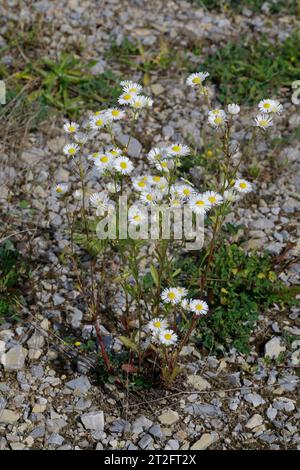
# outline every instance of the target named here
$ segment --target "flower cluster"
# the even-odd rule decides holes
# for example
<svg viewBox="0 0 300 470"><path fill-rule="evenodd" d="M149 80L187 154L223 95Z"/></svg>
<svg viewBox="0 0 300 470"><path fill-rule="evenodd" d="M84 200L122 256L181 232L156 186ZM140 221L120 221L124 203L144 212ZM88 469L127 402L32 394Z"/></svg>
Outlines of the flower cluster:
<svg viewBox="0 0 300 470"><path fill-rule="evenodd" d="M149 97L140 94L142 90L142 86L140 84L130 81L124 81L120 83L122 87L123 91L118 99L119 105L129 105L133 110L137 111L143 108L150 108L153 104L153 100Z"/></svg>

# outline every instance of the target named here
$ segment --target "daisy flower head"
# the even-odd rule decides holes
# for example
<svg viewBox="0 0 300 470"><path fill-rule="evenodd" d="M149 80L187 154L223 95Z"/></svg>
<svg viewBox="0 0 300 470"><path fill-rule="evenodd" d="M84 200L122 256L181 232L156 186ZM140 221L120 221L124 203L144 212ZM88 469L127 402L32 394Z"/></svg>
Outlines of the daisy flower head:
<svg viewBox="0 0 300 470"><path fill-rule="evenodd" d="M83 194L83 193L82 189L78 189L74 191L73 195L74 199L78 201L82 200Z"/></svg>
<svg viewBox="0 0 300 470"><path fill-rule="evenodd" d="M248 193L252 191L252 185L247 180L243 179L239 179L235 181L234 185L234 189L240 193Z"/></svg>
<svg viewBox="0 0 300 470"><path fill-rule="evenodd" d="M223 200L223 197L219 194L213 191L208 191L204 193L204 195L208 200L212 206L216 206L222 204Z"/></svg>
<svg viewBox="0 0 300 470"><path fill-rule="evenodd" d="M88 155L87 159L88 157L88 160L93 161L95 161L100 157L101 153L99 152L95 152L93 153L89 155Z"/></svg>
<svg viewBox="0 0 300 470"><path fill-rule="evenodd" d="M190 301L190 310L194 313L198 315L203 315L207 314L209 308L207 303L204 301L199 299L195 299Z"/></svg>
<svg viewBox="0 0 300 470"><path fill-rule="evenodd" d="M97 208L101 207L102 208L106 208L109 202L109 198L107 194L108 193L102 192L95 192L97 193L93 193L90 197L90 202L93 207Z"/></svg>
<svg viewBox="0 0 300 470"><path fill-rule="evenodd" d="M183 184L175 187L175 190L178 196L183 199L188 199L194 195L195 195L195 191L193 187L187 184Z"/></svg>
<svg viewBox="0 0 300 470"><path fill-rule="evenodd" d="M158 191L143 191L140 196L140 200L143 204L150 205L154 204L162 198L162 196L160 192Z"/></svg>
<svg viewBox="0 0 300 470"><path fill-rule="evenodd" d="M178 289L176 288L167 288L163 290L161 294L161 298L164 303L170 303L173 305L179 303L182 297L182 296Z"/></svg>
<svg viewBox="0 0 300 470"><path fill-rule="evenodd" d="M224 125L226 121L226 114L224 111L224 110L219 109L215 109L211 111L210 111L208 115L208 121L211 126L216 128Z"/></svg>
<svg viewBox="0 0 300 470"><path fill-rule="evenodd" d="M125 115L125 113L124 111L119 109L120 108L111 108L106 111L106 116L107 116L109 120L113 121L122 119Z"/></svg>
<svg viewBox="0 0 300 470"><path fill-rule="evenodd" d="M228 108L228 113L232 115L236 115L239 114L240 110L240 106L237 104L231 103L233 104L228 104L227 110Z"/></svg>
<svg viewBox="0 0 300 470"><path fill-rule="evenodd" d="M211 208L211 204L205 194L196 194L189 199L189 206L192 211L193 212L197 214L204 214Z"/></svg>
<svg viewBox="0 0 300 470"><path fill-rule="evenodd" d="M136 226L140 225L145 221L147 216L146 215L145 211L142 210L142 208L136 205L129 207L128 215L128 219L130 223Z"/></svg>
<svg viewBox="0 0 300 470"><path fill-rule="evenodd" d="M168 147L167 146L167 151L170 156L178 156L182 157L190 154L190 148L186 145L185 145L178 143L174 143L176 144L173 144Z"/></svg>
<svg viewBox="0 0 300 470"><path fill-rule="evenodd" d="M207 72L198 72L190 75L188 77L186 81L187 85L194 87L196 87L203 84L204 80L209 76L209 73Z"/></svg>
<svg viewBox="0 0 300 470"><path fill-rule="evenodd" d="M280 114L282 112L283 108L283 107L278 100L268 99L264 99L266 100L261 100L258 105L260 112L265 113L276 113Z"/></svg>
<svg viewBox="0 0 300 470"><path fill-rule="evenodd" d="M188 290L186 288L182 287L177 287L177 289L182 298L186 297L188 294Z"/></svg>
<svg viewBox="0 0 300 470"><path fill-rule="evenodd" d="M159 160L155 165L156 169L157 169L163 172L167 172L168 173L173 167L174 169L174 162L170 160Z"/></svg>
<svg viewBox="0 0 300 470"><path fill-rule="evenodd" d="M148 161L155 164L160 161L166 159L168 155L167 153L167 149L164 147L160 148L156 147L152 149L151 149L147 156Z"/></svg>
<svg viewBox="0 0 300 470"><path fill-rule="evenodd" d="M124 156L119 156L121 157L116 158L113 165L114 169L123 175L127 175L131 173L133 170L133 165L129 158Z"/></svg>
<svg viewBox="0 0 300 470"><path fill-rule="evenodd" d="M239 195L235 190L234 188L230 188L230 189L224 191L223 197L225 201L232 202L234 202L238 200L240 196Z"/></svg>
<svg viewBox="0 0 300 470"><path fill-rule="evenodd" d="M178 208L182 207L182 200L178 198L177 198L174 196L172 196L169 201L170 207L174 208Z"/></svg>
<svg viewBox="0 0 300 470"><path fill-rule="evenodd" d="M147 180L144 179L144 177L136 177L138 178L133 178L132 182L133 184L133 188L137 191L144 191L148 186L148 184Z"/></svg>
<svg viewBox="0 0 300 470"><path fill-rule="evenodd" d="M93 116L90 121L90 127L97 130L102 128L106 125L108 121L108 117L107 117L104 112L103 114Z"/></svg>
<svg viewBox="0 0 300 470"><path fill-rule="evenodd" d="M63 126L66 133L71 134L73 134L77 132L79 128L79 125L77 123L73 122L65 122L64 126Z"/></svg>
<svg viewBox="0 0 300 470"><path fill-rule="evenodd" d="M70 156L74 156L78 152L80 148L78 144L67 144L63 149L64 154Z"/></svg>
<svg viewBox="0 0 300 470"><path fill-rule="evenodd" d="M112 167L113 161L114 160L112 156L108 154L99 154L95 160L94 158L94 164L98 171L102 172Z"/></svg>
<svg viewBox="0 0 300 470"><path fill-rule="evenodd" d="M261 128L263 129L267 129L267 128L272 126L273 125L273 121L271 117L266 115L267 114L259 114L261 115L257 115L255 119L256 126Z"/></svg>
<svg viewBox="0 0 300 470"><path fill-rule="evenodd" d="M154 333L157 333L168 328L169 324L168 324L167 320L166 320L162 318L154 318L148 323L147 328L149 330Z"/></svg>
<svg viewBox="0 0 300 470"><path fill-rule="evenodd" d="M106 186L107 191L113 194L117 193L121 190L121 186L118 184L116 184L112 182L108 182Z"/></svg>
<svg viewBox="0 0 300 470"><path fill-rule="evenodd" d="M122 154L122 150L116 147L114 147L107 151L107 153L113 157L116 157Z"/></svg>
<svg viewBox="0 0 300 470"><path fill-rule="evenodd" d="M122 81L120 84L124 91L129 93L136 94L140 93L142 90L142 86L139 84L135 82L131 81Z"/></svg>
<svg viewBox="0 0 300 470"><path fill-rule="evenodd" d="M159 342L165 346L171 346L177 343L178 337L176 333L169 329L164 329L166 330L161 330L159 333Z"/></svg>
<svg viewBox="0 0 300 470"><path fill-rule="evenodd" d="M132 102L135 96L136 96L135 93L129 92L124 92L119 96L118 101L118 103L122 105L131 105Z"/></svg>
<svg viewBox="0 0 300 470"><path fill-rule="evenodd" d="M131 107L135 109L141 109L149 107L151 107L153 103L153 100L152 100L148 97L141 95L135 95L131 101L130 104Z"/></svg>
<svg viewBox="0 0 300 470"><path fill-rule="evenodd" d="M57 184L54 188L53 192L55 196L61 196L65 194L68 190L68 185L63 183L59 184Z"/></svg>

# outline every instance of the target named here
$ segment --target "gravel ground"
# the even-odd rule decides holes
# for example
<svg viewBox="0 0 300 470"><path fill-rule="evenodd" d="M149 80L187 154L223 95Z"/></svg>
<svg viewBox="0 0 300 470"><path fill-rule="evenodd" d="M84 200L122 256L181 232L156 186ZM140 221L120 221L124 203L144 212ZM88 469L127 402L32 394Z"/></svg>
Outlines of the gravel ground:
<svg viewBox="0 0 300 470"><path fill-rule="evenodd" d="M159 390L142 393L125 392L110 383L100 387L93 371L94 355L83 354L61 341L70 330L88 339L93 333L84 318L84 310L76 284L76 273L63 263L62 253L69 244L66 234L66 211L49 196L54 181L71 182L70 165L60 152L66 140L61 131L62 119L53 117L28 135L18 158L9 149L1 150L0 207L4 222L1 236L26 229L25 237L17 236L18 248L36 260L23 320L17 327L10 324L0 325L0 449L131 449L300 449L298 394L300 343L299 308L282 313L277 305L269 312L262 312L253 337L251 352L247 357L233 350L224 357L204 356L191 346L184 348L182 359L188 378L183 386L167 393ZM52 27L45 31L44 40L50 57L67 47L74 48L81 44L83 59L98 59L95 72L113 68L104 57L113 37L119 44L124 37L138 38L145 46L157 46L162 35L183 47L195 40L210 39L210 48L216 48L230 38L238 38L244 31L254 35L257 31L282 39L288 35L297 20L286 17L278 18L276 27L263 15L252 14L247 10L234 18L221 14L212 14L185 1L139 0L129 2L116 0L102 1L59 0L34 2L34 8ZM243 222L247 239L245 250L267 249L273 254L278 255L295 243L287 252L286 265L279 276L286 284L299 284L300 263L295 260L299 253L299 190L300 144L295 142L277 155L278 161L289 162L273 172L269 160L261 162L264 178L256 187L256 196L249 205L238 206L233 220ZM175 72L154 76L147 91L155 100L154 110L145 123L139 127L131 151L134 159L153 143L183 140L201 145L198 132L205 115L197 107L193 90L186 90L183 75ZM289 133L300 124L299 108L288 99L283 102L285 113L277 132ZM32 3L9 1L0 10L7 18L27 21L32 13ZM284 364L266 363L264 355L278 357L282 351L285 355ZM259 142L256 149L259 159L267 152L266 143ZM117 291L112 293L117 308L121 308L122 295ZM20 216L19 200L28 200L32 209L23 209ZM261 334L263 338L262 348L258 351L256 339ZM294 337L293 343L285 342L285 333ZM139 71L125 78L141 79ZM97 190L99 183L91 178L90 185ZM111 346L116 352L120 346L116 340Z"/></svg>

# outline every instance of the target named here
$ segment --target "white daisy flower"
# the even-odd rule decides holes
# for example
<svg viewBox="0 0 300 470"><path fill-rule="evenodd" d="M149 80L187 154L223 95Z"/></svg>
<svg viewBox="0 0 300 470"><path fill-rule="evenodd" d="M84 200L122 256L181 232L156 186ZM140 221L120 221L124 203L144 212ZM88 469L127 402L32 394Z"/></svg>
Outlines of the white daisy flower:
<svg viewBox="0 0 300 470"><path fill-rule="evenodd" d="M141 191L140 199L142 203L147 205L151 205L158 201L161 197L160 193L156 191L143 191L142 193Z"/></svg>
<svg viewBox="0 0 300 470"><path fill-rule="evenodd" d="M168 154L167 153L167 149L164 147L160 148L155 148L151 149L147 156L147 160L148 159L150 163L156 163L167 158Z"/></svg>
<svg viewBox="0 0 300 470"><path fill-rule="evenodd" d="M122 154L122 150L116 147L113 148L107 151L108 154L114 157L116 157Z"/></svg>
<svg viewBox="0 0 300 470"><path fill-rule="evenodd" d="M174 168L174 162L170 160L161 160L155 164L155 167L159 170L163 172L167 172L167 173L172 169Z"/></svg>
<svg viewBox="0 0 300 470"><path fill-rule="evenodd" d="M273 124L272 118L271 117L266 115L267 114L260 114L262 115L257 115L255 119L256 126L261 127L259 128L265 129L272 126Z"/></svg>
<svg viewBox="0 0 300 470"><path fill-rule="evenodd" d="M175 189L176 193L180 198L187 199L195 195L195 191L193 187L187 184L184 184L180 185L176 185Z"/></svg>
<svg viewBox="0 0 300 470"><path fill-rule="evenodd" d="M177 343L178 338L177 334L172 331L172 330L167 329L165 330L160 331L159 336L159 341L165 346L171 346Z"/></svg>
<svg viewBox="0 0 300 470"><path fill-rule="evenodd" d="M177 287L177 289L182 298L187 296L188 294L188 290L186 288L182 287Z"/></svg>
<svg viewBox="0 0 300 470"><path fill-rule="evenodd" d="M106 115L108 118L109 119L115 121L113 120L118 120L122 119L125 115L125 113L124 111L117 108L111 108L106 111Z"/></svg>
<svg viewBox="0 0 300 470"><path fill-rule="evenodd" d="M278 100L266 99L265 100L261 100L258 105L260 112L265 113L276 113L280 114L282 112L283 108L283 107Z"/></svg>
<svg viewBox="0 0 300 470"><path fill-rule="evenodd" d="M135 97L136 95L133 93L129 92L125 92L121 94L118 99L119 104L124 105L131 105L132 101Z"/></svg>
<svg viewBox="0 0 300 470"><path fill-rule="evenodd" d="M68 190L68 184L60 183L62 184L58 184L55 186L53 191L56 196L61 196L65 194Z"/></svg>
<svg viewBox="0 0 300 470"><path fill-rule="evenodd" d="M73 122L65 122L64 126L63 126L66 133L71 134L73 134L77 132L79 128L79 125L77 123Z"/></svg>
<svg viewBox="0 0 300 470"><path fill-rule="evenodd" d="M237 191L241 193L247 193L252 191L252 185L247 180L243 179L239 179L235 181L234 188Z"/></svg>
<svg viewBox="0 0 300 470"><path fill-rule="evenodd" d="M207 72L197 72L197 73L190 74L186 80L186 83L190 86L195 87L201 85L204 81L209 75L209 73Z"/></svg>
<svg viewBox="0 0 300 470"><path fill-rule="evenodd" d="M73 156L78 152L80 148L79 145L75 144L67 144L63 149L64 154L68 155L69 156Z"/></svg>
<svg viewBox="0 0 300 470"><path fill-rule="evenodd" d="M240 110L240 106L237 104L231 103L233 104L228 104L228 113L232 115L236 115L239 114Z"/></svg>
<svg viewBox="0 0 300 470"><path fill-rule="evenodd" d="M169 200L170 207L176 208L180 208L182 205L182 201L174 196L175 197L171 197L170 202Z"/></svg>
<svg viewBox="0 0 300 470"><path fill-rule="evenodd" d="M163 184L163 185L168 183L165 177L157 175L155 175L150 177L150 184L157 186Z"/></svg>
<svg viewBox="0 0 300 470"><path fill-rule="evenodd" d="M143 191L148 187L147 178L145 181L144 177L137 177L139 178L134 178L132 181L133 184L133 188L137 191Z"/></svg>
<svg viewBox="0 0 300 470"><path fill-rule="evenodd" d="M83 194L83 193L82 189L78 189L74 191L73 195L74 199L78 201L82 200Z"/></svg>
<svg viewBox="0 0 300 470"><path fill-rule="evenodd" d="M207 314L209 308L207 303L204 301L197 299L190 301L190 310L196 314L199 315L203 315Z"/></svg>
<svg viewBox="0 0 300 470"><path fill-rule="evenodd" d="M153 102L150 98L140 95L135 95L132 99L130 103L130 106L135 109L140 109L152 106Z"/></svg>
<svg viewBox="0 0 300 470"><path fill-rule="evenodd" d="M224 125L226 121L226 113L221 109L213 109L215 110L211 110L208 115L208 123L214 127L219 127Z"/></svg>
<svg viewBox="0 0 300 470"><path fill-rule="evenodd" d="M128 219L130 223L137 226L143 223L146 219L146 215L144 211L142 211L140 207L136 206L132 206L129 208L128 215Z"/></svg>
<svg viewBox="0 0 300 470"><path fill-rule="evenodd" d="M90 197L90 203L91 203L93 207L98 208L100 207L104 209L105 208L106 208L110 201L108 196L107 193L103 192L95 192L97 193L93 193Z"/></svg>
<svg viewBox="0 0 300 470"><path fill-rule="evenodd" d="M229 189L224 191L223 197L225 201L231 202L235 202L236 201L240 198L239 194L234 190L236 189L231 188Z"/></svg>
<svg viewBox="0 0 300 470"><path fill-rule="evenodd" d="M208 191L204 193L203 196L207 198L211 205L214 206L222 204L223 200L222 196L219 194L213 191Z"/></svg>
<svg viewBox="0 0 300 470"><path fill-rule="evenodd" d="M119 156L121 157L116 158L113 165L116 171L120 172L121 174L126 175L131 173L133 169L133 165L129 158L123 156Z"/></svg>
<svg viewBox="0 0 300 470"><path fill-rule="evenodd" d="M90 127L93 129L100 129L104 127L107 124L108 120L107 116L104 114L100 114L102 115L94 115L90 121Z"/></svg>
<svg viewBox="0 0 300 470"><path fill-rule="evenodd" d="M194 213L203 214L211 208L211 204L207 198L204 194L196 194L191 197L188 202L189 206Z"/></svg>
<svg viewBox="0 0 300 470"><path fill-rule="evenodd" d="M147 328L148 329L154 333L157 333L168 328L169 324L168 324L167 320L166 320L162 318L154 318L148 323Z"/></svg>
<svg viewBox="0 0 300 470"><path fill-rule="evenodd" d="M182 297L178 289L176 288L167 288L163 290L161 294L161 298L164 303L170 303L173 305L179 303Z"/></svg>
<svg viewBox="0 0 300 470"><path fill-rule="evenodd" d="M120 84L124 91L128 93L137 94L142 91L142 86L139 84L135 82L131 81L122 81Z"/></svg>
<svg viewBox="0 0 300 470"><path fill-rule="evenodd" d="M166 148L169 155L176 156L185 156L189 154L190 154L190 149L188 146L178 143L176 143Z"/></svg>
<svg viewBox="0 0 300 470"><path fill-rule="evenodd" d="M107 154L101 154L94 160L94 164L97 170L101 173L111 168L114 160L112 156Z"/></svg>
<svg viewBox="0 0 300 470"><path fill-rule="evenodd" d="M100 157L101 153L99 152L95 152L93 153L89 155L88 155L87 159L88 157L88 160L93 161L95 161Z"/></svg>

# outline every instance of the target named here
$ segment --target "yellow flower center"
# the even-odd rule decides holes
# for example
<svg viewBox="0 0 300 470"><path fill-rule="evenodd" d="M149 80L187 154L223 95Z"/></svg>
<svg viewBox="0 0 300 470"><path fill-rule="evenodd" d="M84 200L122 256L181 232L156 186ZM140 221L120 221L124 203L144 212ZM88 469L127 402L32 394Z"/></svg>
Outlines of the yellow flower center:
<svg viewBox="0 0 300 470"><path fill-rule="evenodd" d="M59 188L56 188L56 192L58 193L62 193L63 191L61 187L57 187Z"/></svg>
<svg viewBox="0 0 300 470"><path fill-rule="evenodd" d="M156 321L158 322L154 322L154 327L159 328L162 326L160 321Z"/></svg>
<svg viewBox="0 0 300 470"><path fill-rule="evenodd" d="M146 197L146 198L148 201L152 201L153 200L152 195L148 194Z"/></svg>
<svg viewBox="0 0 300 470"><path fill-rule="evenodd" d="M76 153L76 149L74 148L70 148L68 151L69 154L75 154Z"/></svg>
<svg viewBox="0 0 300 470"><path fill-rule="evenodd" d="M140 216L138 215L136 215L132 218L136 221L139 221L140 220Z"/></svg>
<svg viewBox="0 0 300 470"><path fill-rule="evenodd" d="M163 168L167 168L167 163L165 162L161 162L161 167Z"/></svg>
<svg viewBox="0 0 300 470"><path fill-rule="evenodd" d="M174 300L176 297L175 293L174 292L170 292L168 293L168 297L170 300Z"/></svg>
<svg viewBox="0 0 300 470"><path fill-rule="evenodd" d="M200 84L201 82L201 81L200 77L196 76L198 77L194 77L192 80L193 83L196 84Z"/></svg>
<svg viewBox="0 0 300 470"><path fill-rule="evenodd" d="M221 124L223 121L222 117L219 116L215 118L215 123L217 124Z"/></svg>
<svg viewBox="0 0 300 470"><path fill-rule="evenodd" d="M216 197L214 196L210 196L208 199L211 204L212 202L212 204L216 202Z"/></svg>
<svg viewBox="0 0 300 470"><path fill-rule="evenodd" d="M169 341L170 340L172 339L172 335L170 333L166 333L164 336L165 339Z"/></svg>
<svg viewBox="0 0 300 470"><path fill-rule="evenodd" d="M175 152L179 152L181 148L179 145L176 145L172 147L172 150Z"/></svg>
<svg viewBox="0 0 300 470"><path fill-rule="evenodd" d="M240 188L243 189L247 188L247 184L245 182L241 182L239 185Z"/></svg>
<svg viewBox="0 0 300 470"><path fill-rule="evenodd" d="M127 163L126 162L122 162L121 161L120 166L122 169L126 169L127 167Z"/></svg>
<svg viewBox="0 0 300 470"><path fill-rule="evenodd" d="M130 93L136 93L138 91L136 87L133 87L129 89Z"/></svg>
<svg viewBox="0 0 300 470"><path fill-rule="evenodd" d="M264 103L263 107L266 109L269 109L271 107L270 103Z"/></svg>
<svg viewBox="0 0 300 470"><path fill-rule="evenodd" d="M92 156L93 158L97 158L99 155L99 153L93 153Z"/></svg>
<svg viewBox="0 0 300 470"><path fill-rule="evenodd" d="M119 116L120 112L117 110L112 110L111 114L113 114L111 115L116 117Z"/></svg>
<svg viewBox="0 0 300 470"><path fill-rule="evenodd" d="M140 187L144 187L146 185L145 181L141 181L139 182L138 183L139 188Z"/></svg>
<svg viewBox="0 0 300 470"><path fill-rule="evenodd" d="M186 188L183 190L183 194L186 196L190 195L191 192L190 189Z"/></svg>
<svg viewBox="0 0 300 470"><path fill-rule="evenodd" d="M123 97L123 99L127 101L131 99L132 97L132 95L128 93L129 94L125 94Z"/></svg>
<svg viewBox="0 0 300 470"><path fill-rule="evenodd" d="M102 119L98 119L96 122L96 125L99 126L103 125L103 120Z"/></svg>
<svg viewBox="0 0 300 470"><path fill-rule="evenodd" d="M160 176L154 176L153 179L154 182L159 182L161 178Z"/></svg>
<svg viewBox="0 0 300 470"><path fill-rule="evenodd" d="M108 162L108 157L106 156L104 156L100 158L101 162L105 163Z"/></svg>
<svg viewBox="0 0 300 470"><path fill-rule="evenodd" d="M262 120L261 119L260 124L262 127L266 127L268 125L268 121L266 120Z"/></svg>
<svg viewBox="0 0 300 470"><path fill-rule="evenodd" d="M196 205L201 206L205 205L204 204L204 201L202 200L198 200L197 202L196 200Z"/></svg>
<svg viewBox="0 0 300 470"><path fill-rule="evenodd" d="M197 304L196 306L196 310L200 311L201 309L202 311L203 307L201 304Z"/></svg>
<svg viewBox="0 0 300 470"><path fill-rule="evenodd" d="M69 132L75 132L76 128L73 126L69 126Z"/></svg>
<svg viewBox="0 0 300 470"><path fill-rule="evenodd" d="M116 150L112 150L110 151L111 155L116 156L118 155L118 152Z"/></svg>

